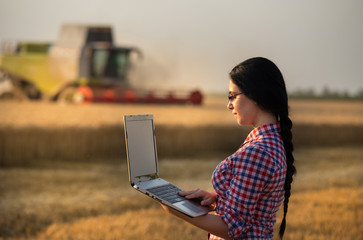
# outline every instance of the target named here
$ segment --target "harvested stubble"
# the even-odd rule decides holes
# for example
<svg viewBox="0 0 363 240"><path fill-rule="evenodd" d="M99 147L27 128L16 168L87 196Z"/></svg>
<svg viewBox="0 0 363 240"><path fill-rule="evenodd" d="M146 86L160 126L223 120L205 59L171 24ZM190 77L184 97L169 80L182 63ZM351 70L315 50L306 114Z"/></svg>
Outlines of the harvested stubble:
<svg viewBox="0 0 363 240"><path fill-rule="evenodd" d="M91 240L102 239L106 240L117 239L129 240L138 239L206 239L206 233L165 213L157 203L132 189L128 184L125 158L119 163L100 163L36 162L27 167L7 168L0 169L1 191L2 195L0 209L0 239L14 240L27 239L50 239L61 240L84 239ZM330 148L302 148L295 151L296 164L298 171L293 184L293 192L290 200L285 239L309 240L322 239L359 239L362 234L363 207L362 203L363 191L362 185L363 181L362 170L363 151L360 147ZM211 190L210 175L216 165L222 158L215 157L208 159L160 159L160 171L163 177L185 189L200 188ZM276 227L276 231L282 216L279 211Z"/></svg>
<svg viewBox="0 0 363 240"><path fill-rule="evenodd" d="M251 129L247 127L238 127L234 119L226 108L224 98L208 96L203 106L177 105L145 105L105 104L73 105L67 106L43 102L0 102L1 115L0 120L0 166L21 165L33 161L45 159L51 160L88 161L95 159L119 158L125 154L125 148L123 128L123 114L142 114L149 113L154 114L156 125L157 143L160 156L198 156L202 154L212 154L230 152L240 144ZM347 146L352 145L359 146L363 145L363 102L297 101L291 101L291 115L294 122L294 142L297 147L308 146Z"/></svg>
<svg viewBox="0 0 363 240"><path fill-rule="evenodd" d="M98 159L115 159L125 155L125 144L123 128L122 124L115 126L104 126L96 128L86 127L50 128L29 127L25 128L0 128L0 166L24 165L30 162L47 159L52 160L75 161L94 161ZM239 146L251 129L232 125L220 126L204 126L194 127L163 125L156 125L156 132L159 157L186 157L226 153L231 152ZM310 125L296 124L293 129L295 147L314 146L363 146L363 125Z"/></svg>
<svg viewBox="0 0 363 240"><path fill-rule="evenodd" d="M225 101L218 98L210 98L203 107L182 106L108 105L64 106L47 103L34 103L0 102L0 193L1 197L0 212L0 239L14 240L27 239L144 239L146 234L151 239L202 239L206 236L204 232L165 214L156 203L129 189L125 164L125 151L122 118L123 114L137 114L152 113L155 117L158 148L163 176L186 189L197 187L211 189L209 181L210 175L219 160L236 149L251 128L237 128L235 121L225 109ZM293 129L298 173L293 189L288 218L288 226L285 239L357 239L363 235L362 222L362 188L363 102L327 102L291 101L292 118L295 124ZM142 218L143 224L137 225ZM163 220L157 222L156 217Z"/></svg>

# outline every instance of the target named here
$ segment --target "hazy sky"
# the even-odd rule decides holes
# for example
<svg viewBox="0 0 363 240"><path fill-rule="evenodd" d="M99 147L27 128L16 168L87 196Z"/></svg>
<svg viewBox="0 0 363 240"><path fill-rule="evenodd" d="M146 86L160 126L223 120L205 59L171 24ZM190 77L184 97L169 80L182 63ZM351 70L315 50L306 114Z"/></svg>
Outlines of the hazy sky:
<svg viewBox="0 0 363 240"><path fill-rule="evenodd" d="M159 0L136 0L132 1L118 0L0 0L0 40L30 40L55 41L62 23L78 23L111 24L114 28L115 41L120 45L137 46L144 52L144 58L138 67L142 70L140 76L141 82L149 86L158 84L167 87L200 88L205 91L226 92L228 87L228 73L233 66L250 57L263 56L271 59L279 66L284 75L289 90L300 88L315 88L318 92L325 86L338 90L347 90L354 93L363 87L363 0L306 0L302 1L280 0L269 1L255 0L192 0L175 1Z"/></svg>

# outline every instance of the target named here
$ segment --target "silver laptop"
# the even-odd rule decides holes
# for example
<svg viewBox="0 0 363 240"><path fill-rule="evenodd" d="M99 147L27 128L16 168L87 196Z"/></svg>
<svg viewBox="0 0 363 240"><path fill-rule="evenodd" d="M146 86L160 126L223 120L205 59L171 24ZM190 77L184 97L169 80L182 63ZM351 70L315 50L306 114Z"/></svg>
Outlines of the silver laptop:
<svg viewBox="0 0 363 240"><path fill-rule="evenodd" d="M129 180L132 187L152 198L191 217L195 217L204 215L211 211L211 207L201 206L198 200L188 200L177 194L181 189L159 177L158 168L158 161L156 148L155 131L153 115L126 115L124 118L124 126L125 132L127 157L129 176Z"/></svg>

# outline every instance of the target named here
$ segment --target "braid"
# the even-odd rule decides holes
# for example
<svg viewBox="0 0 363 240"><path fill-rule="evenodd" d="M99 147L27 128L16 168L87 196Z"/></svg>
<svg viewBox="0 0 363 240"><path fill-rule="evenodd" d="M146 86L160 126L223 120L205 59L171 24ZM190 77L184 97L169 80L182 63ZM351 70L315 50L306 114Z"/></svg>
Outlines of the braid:
<svg viewBox="0 0 363 240"><path fill-rule="evenodd" d="M296 169L294 165L294 158L292 153L293 151L292 134L291 130L292 126L292 122L288 116L288 111L285 111L284 113L280 115L280 122L282 141L283 139L286 155L286 159L287 167L285 183L284 187L285 193L284 204L283 208L284 210L283 219L280 226L279 233L280 238L282 239L285 231L286 225L286 214L287 216L289 198L291 194L291 184L293 181L293 176L296 172Z"/></svg>

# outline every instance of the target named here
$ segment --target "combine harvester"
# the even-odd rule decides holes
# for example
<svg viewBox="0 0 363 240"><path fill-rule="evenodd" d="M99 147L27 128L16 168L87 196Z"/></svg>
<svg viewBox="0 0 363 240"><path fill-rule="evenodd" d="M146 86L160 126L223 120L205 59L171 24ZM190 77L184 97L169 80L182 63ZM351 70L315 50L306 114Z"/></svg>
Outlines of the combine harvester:
<svg viewBox="0 0 363 240"><path fill-rule="evenodd" d="M115 46L113 41L112 28L107 26L63 25L56 44L45 43L23 42L3 46L2 53L0 57L0 82L11 81L12 89L10 95L31 99L46 99L71 103L92 102L133 103L193 104L198 105L202 103L202 94L198 90L176 95L171 91L147 90L133 87L129 80L129 71L131 54L141 55L137 48Z"/></svg>

